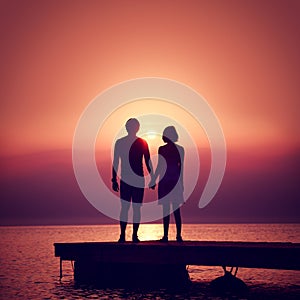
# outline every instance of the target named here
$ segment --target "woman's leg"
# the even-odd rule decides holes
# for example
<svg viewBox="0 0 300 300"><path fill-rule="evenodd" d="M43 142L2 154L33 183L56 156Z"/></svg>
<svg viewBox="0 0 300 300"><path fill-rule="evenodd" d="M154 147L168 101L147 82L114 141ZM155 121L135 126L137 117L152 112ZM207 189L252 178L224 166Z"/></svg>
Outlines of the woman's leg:
<svg viewBox="0 0 300 300"><path fill-rule="evenodd" d="M174 214L176 226L177 233L177 237L181 237L182 222L181 219L180 207L178 207L178 208L174 210Z"/></svg>
<svg viewBox="0 0 300 300"><path fill-rule="evenodd" d="M164 236L167 240L168 237L168 233L170 220L170 205L168 202L167 204L163 204L163 224L164 232Z"/></svg>

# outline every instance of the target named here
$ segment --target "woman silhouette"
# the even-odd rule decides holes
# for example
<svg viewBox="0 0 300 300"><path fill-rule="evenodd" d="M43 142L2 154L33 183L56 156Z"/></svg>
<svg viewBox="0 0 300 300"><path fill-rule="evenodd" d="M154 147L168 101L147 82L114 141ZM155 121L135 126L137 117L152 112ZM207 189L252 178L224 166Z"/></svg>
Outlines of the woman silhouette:
<svg viewBox="0 0 300 300"><path fill-rule="evenodd" d="M162 139L166 144L158 148L159 159L158 157L158 164L153 176L149 185L149 186L154 189L157 178L159 177L158 190L158 203L162 205L163 209L163 221L164 235L160 242L168 242L168 234L170 219L170 209L172 203L176 225L177 234L176 239L178 242L182 242L181 231L182 226L180 210L180 206L184 202L183 195L183 172L184 152L184 148L176 143L178 140L178 135L174 126L169 126L164 129Z"/></svg>

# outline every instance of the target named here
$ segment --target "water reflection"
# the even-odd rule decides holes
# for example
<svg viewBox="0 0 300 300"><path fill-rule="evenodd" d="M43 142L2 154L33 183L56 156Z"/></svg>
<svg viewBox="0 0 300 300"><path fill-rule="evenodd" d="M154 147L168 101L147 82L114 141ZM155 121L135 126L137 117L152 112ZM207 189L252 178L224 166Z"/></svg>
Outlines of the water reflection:
<svg viewBox="0 0 300 300"><path fill-rule="evenodd" d="M223 274L221 268L215 267L205 267L189 266L189 273L193 283L188 291L176 292L164 289L149 290L139 289L100 289L90 286L75 286L73 278L73 271L70 262L64 262L63 269L63 281L59 282L59 259L54 256L53 242L115 241L119 234L119 225L105 225L103 226L51 226L29 227L0 227L0 299L7 299L109 299L113 298L118 299L126 298L131 299L217 299L211 293L209 287L209 281ZM196 225L184 224L183 232L186 239L194 240L271 241L300 242L300 224L202 224ZM247 269L241 268L238 275L250 288L250 299L300 299L300 271L289 271L254 269ZM142 224L140 231L141 240L154 240L160 238L162 234L162 224ZM169 236L175 238L175 232L171 231Z"/></svg>

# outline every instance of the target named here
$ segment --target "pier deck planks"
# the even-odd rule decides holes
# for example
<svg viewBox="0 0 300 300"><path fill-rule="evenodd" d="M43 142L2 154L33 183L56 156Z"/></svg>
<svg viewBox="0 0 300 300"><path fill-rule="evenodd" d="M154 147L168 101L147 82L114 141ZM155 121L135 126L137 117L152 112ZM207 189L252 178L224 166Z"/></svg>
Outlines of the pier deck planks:
<svg viewBox="0 0 300 300"><path fill-rule="evenodd" d="M61 260L82 261L94 261L98 263L137 264L176 264L208 266L227 266L251 268L283 269L290 270L300 270L300 243L253 242L232 242L210 241L185 241L182 243L175 242L161 243L157 241L144 241L137 244L129 242L124 243L108 242L57 243L54 244L56 257L60 257Z"/></svg>

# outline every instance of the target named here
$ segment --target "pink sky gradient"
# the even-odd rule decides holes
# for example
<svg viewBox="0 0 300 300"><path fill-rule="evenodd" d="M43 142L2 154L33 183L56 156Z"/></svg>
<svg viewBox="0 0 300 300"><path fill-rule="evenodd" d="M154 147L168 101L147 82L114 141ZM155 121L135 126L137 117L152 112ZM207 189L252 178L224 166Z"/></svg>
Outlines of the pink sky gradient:
<svg viewBox="0 0 300 300"><path fill-rule="evenodd" d="M287 191L294 191L287 182L294 184L299 163L300 135L299 117L300 71L300 2L296 0L280 1L124 1L67 1L49 0L7 1L1 0L0 5L0 35L1 41L0 56L1 102L0 163L2 168L1 185L7 187L2 201L3 217L10 216L10 201L15 204L23 201L17 193L12 200L9 191L20 184L20 191L26 184L34 187L36 176L45 179L50 188L51 182L47 176L50 167L51 178L55 177L55 166L66 167L58 170L68 170L69 181L74 181L69 187L79 193L76 183L70 168L72 140L77 121L84 109L92 99L105 89L122 81L142 77L165 77L187 84L204 96L216 113L222 125L229 151L229 165L221 193L225 193L229 199L231 190L226 184L236 176L236 172L245 179L244 186L260 186L258 179L248 174L268 174L277 175L275 166L281 165L276 178L266 185L266 193L271 199L273 194L280 194L277 190L272 192L271 187L285 179L286 183L282 188L282 195ZM289 203L291 213L296 207L293 198ZM213 204L214 211L223 210L222 205ZM32 188L27 198L32 199Z"/></svg>

